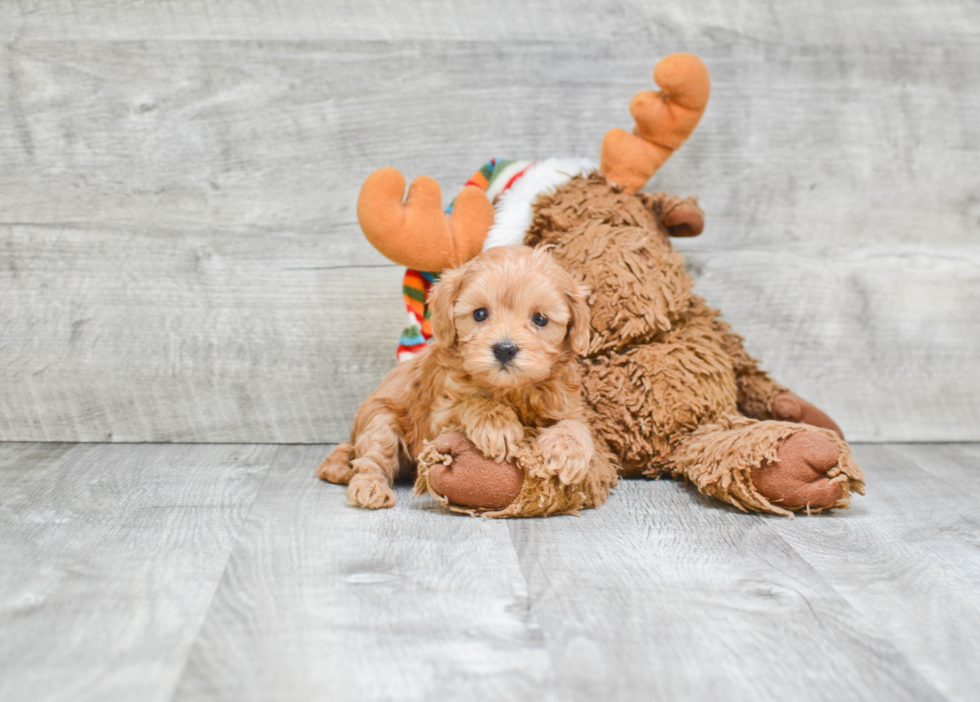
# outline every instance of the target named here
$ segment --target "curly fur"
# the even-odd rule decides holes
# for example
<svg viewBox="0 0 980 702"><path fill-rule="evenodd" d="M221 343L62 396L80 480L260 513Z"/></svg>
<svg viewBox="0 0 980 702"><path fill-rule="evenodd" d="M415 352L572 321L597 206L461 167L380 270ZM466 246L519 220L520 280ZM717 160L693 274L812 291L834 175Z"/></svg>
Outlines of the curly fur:
<svg viewBox="0 0 980 702"><path fill-rule="evenodd" d="M604 452L596 448L586 420L578 358L589 346L589 318L585 289L556 264L546 250L518 245L492 248L459 267L445 273L430 295L435 342L424 352L395 368L356 413L350 442L339 445L318 471L319 478L348 485L348 499L364 508L391 507L396 499L390 487L397 474L410 471L428 443L448 431L462 431L484 455L498 461L517 460L542 484L554 483L558 492L568 492L570 509L602 502L616 476ZM517 355L505 363L494 356L494 344L508 340L518 347ZM486 310L486 320L475 319L476 310ZM543 326L533 322L537 313L547 320ZM588 500L573 497L584 491L590 492Z"/></svg>

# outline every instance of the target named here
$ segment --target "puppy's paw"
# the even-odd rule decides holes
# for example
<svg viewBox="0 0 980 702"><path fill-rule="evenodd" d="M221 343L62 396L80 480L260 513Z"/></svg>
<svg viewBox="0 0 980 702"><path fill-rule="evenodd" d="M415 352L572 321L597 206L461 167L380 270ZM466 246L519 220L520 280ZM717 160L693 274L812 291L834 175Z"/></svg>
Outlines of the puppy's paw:
<svg viewBox="0 0 980 702"><path fill-rule="evenodd" d="M355 473L351 465L354 452L354 448L348 441L337 446L327 459L317 469L316 475L319 479L339 484L348 484Z"/></svg>
<svg viewBox="0 0 980 702"><path fill-rule="evenodd" d="M589 467L590 462L581 456L572 455L559 458L553 457L549 459L547 465L548 469L559 478L560 482L569 485L580 483L585 477Z"/></svg>
<svg viewBox="0 0 980 702"><path fill-rule="evenodd" d="M482 416L480 421L469 427L465 427L465 434L476 447L482 455L498 463L507 461L514 457L524 436L524 429L514 412L508 408L499 408Z"/></svg>
<svg viewBox="0 0 980 702"><path fill-rule="evenodd" d="M570 485L579 483L585 478L594 455L594 443L588 429L580 423L566 420L542 431L535 442L543 459L543 468L551 475L557 476L562 483Z"/></svg>
<svg viewBox="0 0 980 702"><path fill-rule="evenodd" d="M358 473L351 478L348 485L347 498L353 505L367 509L377 509L393 507L397 501L395 494L382 475Z"/></svg>

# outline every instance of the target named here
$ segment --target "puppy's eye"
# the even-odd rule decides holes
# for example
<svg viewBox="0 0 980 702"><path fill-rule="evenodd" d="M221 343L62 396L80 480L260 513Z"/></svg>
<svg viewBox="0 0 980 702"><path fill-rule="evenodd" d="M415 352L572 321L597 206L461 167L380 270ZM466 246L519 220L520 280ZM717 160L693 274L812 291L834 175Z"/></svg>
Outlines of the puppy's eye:
<svg viewBox="0 0 980 702"><path fill-rule="evenodd" d="M487 308L479 308L473 311L473 317L476 322L482 322L487 319L489 314Z"/></svg>
<svg viewBox="0 0 980 702"><path fill-rule="evenodd" d="M533 323L539 327L543 327L547 325L549 320L545 316L540 313L535 313L532 319Z"/></svg>

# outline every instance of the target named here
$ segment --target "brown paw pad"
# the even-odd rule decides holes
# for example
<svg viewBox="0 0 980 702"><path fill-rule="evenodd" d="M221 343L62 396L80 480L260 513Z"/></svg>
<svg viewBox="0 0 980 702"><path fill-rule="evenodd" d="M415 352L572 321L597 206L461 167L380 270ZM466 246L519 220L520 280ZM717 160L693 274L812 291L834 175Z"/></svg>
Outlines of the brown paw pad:
<svg viewBox="0 0 980 702"><path fill-rule="evenodd" d="M771 502L787 509L802 509L806 508L821 509L830 507L843 497L846 492L840 482L832 482L839 457L838 445L827 436L809 431L801 431L781 441L777 449L777 461L763 463L752 471L752 480L757 490Z"/></svg>
<svg viewBox="0 0 980 702"><path fill-rule="evenodd" d="M454 504L466 507L486 509L502 509L512 503L520 492L524 481L523 472L514 464L507 462L497 463L481 455L467 438L459 433L452 433L440 438L436 445L438 452L453 457L450 465L438 464L431 467L428 476L429 484L437 494L445 497Z"/></svg>

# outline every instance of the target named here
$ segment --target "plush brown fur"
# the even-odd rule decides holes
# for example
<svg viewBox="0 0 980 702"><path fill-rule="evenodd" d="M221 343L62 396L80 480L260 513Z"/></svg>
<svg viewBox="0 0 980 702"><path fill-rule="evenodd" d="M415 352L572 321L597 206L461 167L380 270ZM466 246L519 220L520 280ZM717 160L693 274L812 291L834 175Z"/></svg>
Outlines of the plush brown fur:
<svg viewBox="0 0 980 702"><path fill-rule="evenodd" d="M586 422L587 412L582 396L578 356L589 348L589 327L585 291L542 249L513 246L490 249L458 268L445 273L430 297L435 342L424 353L396 367L357 411L350 441L337 447L318 470L319 478L348 485L348 498L353 504L367 508L391 507L396 503L391 485L398 472L410 470L420 454L427 469L433 461L431 442L442 434L457 431L465 435L482 456L497 463L516 461L527 475L518 503L543 503L555 498L565 511L601 503L616 478L601 445L598 450ZM517 354L505 362L494 355L494 346L505 340L517 345ZM486 319L476 319L475 311L486 311ZM448 456L440 455L434 462L443 462ZM539 513L552 509L544 504Z"/></svg>
<svg viewBox="0 0 980 702"><path fill-rule="evenodd" d="M681 257L671 246L666 221L679 207L688 212L681 220L698 221L696 203L661 194L630 195L596 175L575 178L552 194L539 197L527 244L552 244L554 258L592 291L589 298L593 331L587 358L581 363L586 397L595 413L594 430L608 443L626 476L670 474L687 478L702 491L744 509L786 514L799 509L811 511L847 506L852 491L863 492L863 477L834 423L825 414L772 381L744 349L741 340L693 290ZM775 417L814 423L824 428L771 420ZM807 439L790 440L803 433Z"/></svg>

